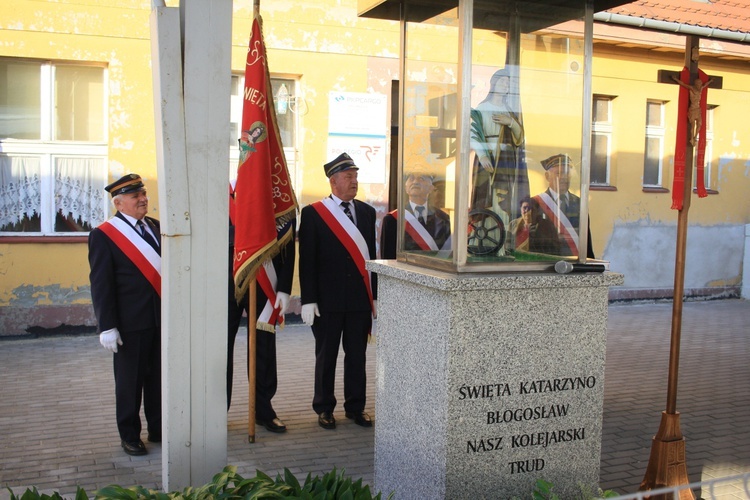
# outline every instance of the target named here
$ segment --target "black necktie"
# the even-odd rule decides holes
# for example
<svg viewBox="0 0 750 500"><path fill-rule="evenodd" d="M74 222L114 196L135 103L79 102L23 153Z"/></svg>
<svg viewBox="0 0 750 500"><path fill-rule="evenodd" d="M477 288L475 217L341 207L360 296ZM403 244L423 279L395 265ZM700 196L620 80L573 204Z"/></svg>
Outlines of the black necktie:
<svg viewBox="0 0 750 500"><path fill-rule="evenodd" d="M416 210L418 213L418 220L422 225L426 227L426 222L423 213L426 207L422 206L416 206Z"/></svg>
<svg viewBox="0 0 750 500"><path fill-rule="evenodd" d="M160 253L159 246L146 228L146 225L143 220L138 220L136 224L136 228L143 239L159 253Z"/></svg>
<svg viewBox="0 0 750 500"><path fill-rule="evenodd" d="M350 209L350 202L345 202L345 201L340 203L343 208L344 212L351 221L354 222L353 214L352 213Z"/></svg>
<svg viewBox="0 0 750 500"><path fill-rule="evenodd" d="M564 215L567 211L567 196L563 194L559 196L559 202L560 210Z"/></svg>

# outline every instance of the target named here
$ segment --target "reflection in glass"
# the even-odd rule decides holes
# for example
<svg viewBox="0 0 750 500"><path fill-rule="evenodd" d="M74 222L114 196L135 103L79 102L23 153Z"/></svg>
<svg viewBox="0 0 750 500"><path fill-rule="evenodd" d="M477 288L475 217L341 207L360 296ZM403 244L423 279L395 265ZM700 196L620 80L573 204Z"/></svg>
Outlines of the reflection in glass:
<svg viewBox="0 0 750 500"><path fill-rule="evenodd" d="M7 59L0 59L0 139L5 138L36 140L41 139L41 63L23 62Z"/></svg>
<svg viewBox="0 0 750 500"><path fill-rule="evenodd" d="M470 37L463 33L455 4L405 5L404 69L401 86L400 169L401 205L383 225L388 228L397 222L401 241L394 256L402 260L448 270L511 270L515 264L524 263L524 269L548 269L550 262L577 257L580 251L581 177L584 95L584 5L551 6L500 0L496 2L474 2ZM434 190L430 201L453 225L450 251L424 250L409 233L412 216L416 219L416 208L409 205L407 182L414 168L426 169ZM609 102L594 110L597 120L609 120ZM592 145L599 159L607 156L606 141ZM607 181L606 163L600 179Z"/></svg>
<svg viewBox="0 0 750 500"><path fill-rule="evenodd" d="M104 80L104 72L102 68L68 65L55 65L54 104L55 121L54 140L63 140L97 142L105 141Z"/></svg>

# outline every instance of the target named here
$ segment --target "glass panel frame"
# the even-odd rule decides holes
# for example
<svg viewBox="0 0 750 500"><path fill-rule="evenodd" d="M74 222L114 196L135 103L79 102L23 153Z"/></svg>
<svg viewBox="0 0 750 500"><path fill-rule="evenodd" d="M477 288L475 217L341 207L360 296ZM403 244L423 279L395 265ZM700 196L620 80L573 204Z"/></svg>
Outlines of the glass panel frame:
<svg viewBox="0 0 750 500"><path fill-rule="evenodd" d="M591 64L593 9L591 2L559 7L527 2L519 15L514 9L518 2L461 1L436 3L427 16L425 7L403 5L399 135L397 260L453 272L493 272L550 270L559 259L586 261L588 228L588 186L591 132ZM428 217L425 224L419 223L416 204L410 197L416 179L428 179L430 194L426 202ZM576 206L575 215L565 214L557 204L555 192L547 189L559 179L562 190L568 181L567 204ZM447 240L435 230L440 221L449 221L452 237Z"/></svg>

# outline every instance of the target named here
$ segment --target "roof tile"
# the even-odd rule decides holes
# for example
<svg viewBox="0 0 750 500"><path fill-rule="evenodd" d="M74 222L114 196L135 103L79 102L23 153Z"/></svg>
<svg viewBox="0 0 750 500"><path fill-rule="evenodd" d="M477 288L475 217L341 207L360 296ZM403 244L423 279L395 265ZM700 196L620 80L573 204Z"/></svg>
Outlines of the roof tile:
<svg viewBox="0 0 750 500"><path fill-rule="evenodd" d="M650 19L702 27L706 27L746 33L750 32L750 0L636 0L634 2L616 7L607 11L616 14Z"/></svg>

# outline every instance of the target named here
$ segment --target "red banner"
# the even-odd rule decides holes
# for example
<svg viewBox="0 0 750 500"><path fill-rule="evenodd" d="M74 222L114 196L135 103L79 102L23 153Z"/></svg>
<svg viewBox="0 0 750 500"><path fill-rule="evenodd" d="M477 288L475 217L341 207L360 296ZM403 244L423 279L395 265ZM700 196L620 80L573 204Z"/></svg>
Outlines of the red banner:
<svg viewBox="0 0 750 500"><path fill-rule="evenodd" d="M284 239L278 241L277 230L296 217L297 201L290 180L276 119L272 90L261 26L260 16L255 16L253 21L246 62L239 165L234 194L235 241L233 266L236 296L243 297L262 263L271 258L289 241L292 231L286 231Z"/></svg>

